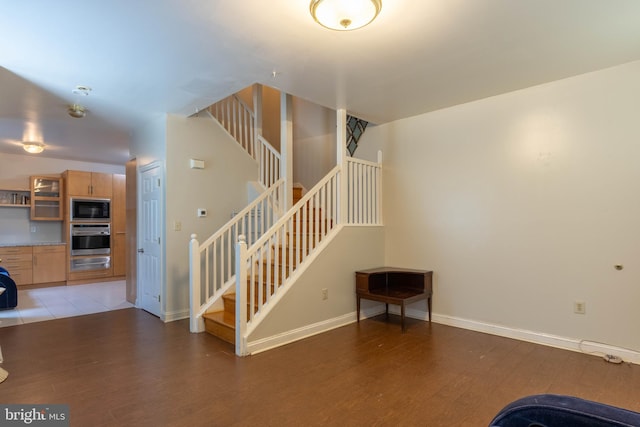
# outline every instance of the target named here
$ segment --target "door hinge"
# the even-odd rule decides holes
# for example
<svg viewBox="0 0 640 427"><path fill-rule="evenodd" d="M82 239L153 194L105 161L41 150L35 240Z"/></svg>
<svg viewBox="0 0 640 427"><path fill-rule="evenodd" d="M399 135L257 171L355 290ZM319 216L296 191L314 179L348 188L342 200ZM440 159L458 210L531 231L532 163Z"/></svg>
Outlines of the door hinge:
<svg viewBox="0 0 640 427"><path fill-rule="evenodd" d="M159 294L157 297L158 302L160 303L161 301L161 297Z"/></svg>
<svg viewBox="0 0 640 427"><path fill-rule="evenodd" d="M158 237L157 240L158 245L160 245L161 239L162 238Z"/></svg>
<svg viewBox="0 0 640 427"><path fill-rule="evenodd" d="M157 178L156 183L157 183L157 187L160 187L161 186L161 182L160 178Z"/></svg>

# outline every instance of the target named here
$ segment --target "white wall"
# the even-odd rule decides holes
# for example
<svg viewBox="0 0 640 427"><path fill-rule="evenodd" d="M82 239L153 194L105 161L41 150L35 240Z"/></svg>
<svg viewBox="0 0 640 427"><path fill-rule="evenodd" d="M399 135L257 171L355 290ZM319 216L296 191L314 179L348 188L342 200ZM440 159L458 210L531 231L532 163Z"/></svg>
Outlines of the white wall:
<svg viewBox="0 0 640 427"><path fill-rule="evenodd" d="M577 339L586 339L640 350L640 337L635 326L640 324L640 220L640 61L621 66L575 77L367 129L362 142L384 150L384 198L386 233L386 264L427 269L435 271L434 310L438 315ZM575 300L586 301L586 315L573 314ZM621 272L613 268L617 263L625 265Z"/></svg>
<svg viewBox="0 0 640 427"><path fill-rule="evenodd" d="M0 189L29 189L30 184L29 177L33 175L60 175L66 170L77 170L119 174L124 173L124 166L87 162L65 160L50 158L40 155L22 155L0 154ZM0 243L23 244L31 244L41 242L60 242L64 240L62 222L58 221L30 221L30 211L26 208L6 208L0 207Z"/></svg>
<svg viewBox="0 0 640 427"><path fill-rule="evenodd" d="M306 189L310 189L328 173L336 164L336 112L332 110L299 98L293 98L293 138L294 142L293 151L293 176L294 182L302 184Z"/></svg>
<svg viewBox="0 0 640 427"><path fill-rule="evenodd" d="M344 227L321 253L264 321L260 324L249 338L249 341L269 339L276 341L282 339L286 342L314 332L318 324L322 324L321 329L330 326L338 326L355 321L356 302L355 293L355 271L383 265L384 251L384 231L382 227ZM322 300L322 291L325 287L328 291L328 300ZM364 307L370 306L365 302ZM285 333L284 337L278 336Z"/></svg>
<svg viewBox="0 0 640 427"><path fill-rule="evenodd" d="M188 246L191 234L196 233L199 241L203 242L222 226L231 219L231 214L244 208L247 203L247 182L258 178L258 166L227 133L209 117L196 117L188 118L170 115L167 119L166 188L166 280L165 307L168 319L188 316L189 304L189 267ZM189 159L199 159L205 162L205 169L190 169ZM196 214L198 208L205 208L208 212L207 218L199 218ZM173 225L176 221L181 223L181 231L174 230Z"/></svg>

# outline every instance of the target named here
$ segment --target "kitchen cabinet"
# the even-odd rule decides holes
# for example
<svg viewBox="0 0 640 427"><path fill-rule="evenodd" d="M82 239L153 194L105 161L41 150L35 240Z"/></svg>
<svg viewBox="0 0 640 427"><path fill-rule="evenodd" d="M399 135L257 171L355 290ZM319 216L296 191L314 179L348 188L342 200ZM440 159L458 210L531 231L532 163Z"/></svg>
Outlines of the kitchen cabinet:
<svg viewBox="0 0 640 427"><path fill-rule="evenodd" d="M113 174L113 181L112 212L111 235L112 246L111 257L113 272L113 276L126 276L126 270L127 249L126 238L126 182L125 175L119 174Z"/></svg>
<svg viewBox="0 0 640 427"><path fill-rule="evenodd" d="M67 193L70 197L79 196L84 196L110 199L112 196L112 175L110 174L92 172L67 170L64 174L64 176L67 188Z"/></svg>
<svg viewBox="0 0 640 427"><path fill-rule="evenodd" d="M44 221L61 221L63 218L63 207L62 200L63 180L59 177L54 177L32 176L30 179L30 190L31 212L30 216L31 220Z"/></svg>
<svg viewBox="0 0 640 427"><path fill-rule="evenodd" d="M0 266L7 270L12 278L18 286L31 284L33 272L32 269L32 246L15 246L13 247L0 247Z"/></svg>
<svg viewBox="0 0 640 427"><path fill-rule="evenodd" d="M44 246L33 246L33 260L32 283L34 284L58 282L62 282L66 281L66 245L48 245Z"/></svg>

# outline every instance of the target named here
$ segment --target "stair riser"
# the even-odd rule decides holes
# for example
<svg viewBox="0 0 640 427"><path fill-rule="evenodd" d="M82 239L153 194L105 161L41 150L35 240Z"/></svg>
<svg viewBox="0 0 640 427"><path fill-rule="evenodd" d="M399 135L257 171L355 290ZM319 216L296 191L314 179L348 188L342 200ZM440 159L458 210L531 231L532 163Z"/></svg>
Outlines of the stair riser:
<svg viewBox="0 0 640 427"><path fill-rule="evenodd" d="M226 325L205 318L205 331L231 344L235 344L235 328L231 328Z"/></svg>

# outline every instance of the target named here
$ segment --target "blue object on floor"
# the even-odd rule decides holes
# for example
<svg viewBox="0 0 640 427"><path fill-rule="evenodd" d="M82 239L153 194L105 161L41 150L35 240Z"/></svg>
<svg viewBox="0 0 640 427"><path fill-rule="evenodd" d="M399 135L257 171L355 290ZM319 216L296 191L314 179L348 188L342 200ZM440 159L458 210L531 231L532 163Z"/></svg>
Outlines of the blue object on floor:
<svg viewBox="0 0 640 427"><path fill-rule="evenodd" d="M17 305L17 299L18 295L16 283L11 278L4 268L4 272L0 275L0 288L4 288L4 292L0 295L0 310L7 309L14 309Z"/></svg>
<svg viewBox="0 0 640 427"><path fill-rule="evenodd" d="M640 413L570 396L547 394L530 396L514 401L501 410L489 425L493 427L611 427L615 426L622 427L640 426Z"/></svg>

